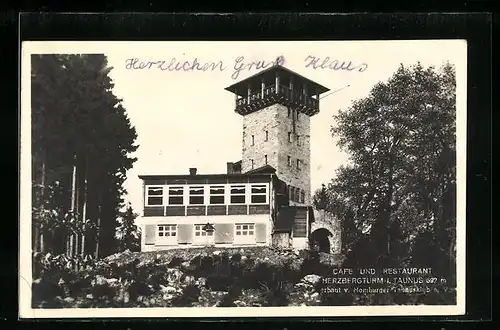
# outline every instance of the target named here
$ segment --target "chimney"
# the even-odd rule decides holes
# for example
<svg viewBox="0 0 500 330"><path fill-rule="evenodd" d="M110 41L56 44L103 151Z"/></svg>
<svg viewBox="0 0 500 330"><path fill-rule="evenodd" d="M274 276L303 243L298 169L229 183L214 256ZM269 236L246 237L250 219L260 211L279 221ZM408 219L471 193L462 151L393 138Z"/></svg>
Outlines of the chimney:
<svg viewBox="0 0 500 330"><path fill-rule="evenodd" d="M227 162L227 174L232 174L234 173L234 169L233 162Z"/></svg>
<svg viewBox="0 0 500 330"><path fill-rule="evenodd" d="M190 175L194 176L195 175L197 174L197 168L189 168L189 171Z"/></svg>

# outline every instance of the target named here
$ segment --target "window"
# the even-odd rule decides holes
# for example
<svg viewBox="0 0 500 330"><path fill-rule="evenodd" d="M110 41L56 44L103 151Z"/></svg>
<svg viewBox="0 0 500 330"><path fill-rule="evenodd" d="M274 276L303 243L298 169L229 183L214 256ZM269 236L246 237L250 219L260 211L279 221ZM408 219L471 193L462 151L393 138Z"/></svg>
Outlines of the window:
<svg viewBox="0 0 500 330"><path fill-rule="evenodd" d="M298 135L296 136L297 144L299 147L300 145L300 136Z"/></svg>
<svg viewBox="0 0 500 330"><path fill-rule="evenodd" d="M301 162L298 158L297 160L297 169L300 170L301 168Z"/></svg>
<svg viewBox="0 0 500 330"><path fill-rule="evenodd" d="M268 131L265 131L265 141L268 141Z"/></svg>
<svg viewBox="0 0 500 330"><path fill-rule="evenodd" d="M291 186L289 188L289 198L291 201L295 201L295 187Z"/></svg>
<svg viewBox="0 0 500 330"><path fill-rule="evenodd" d="M184 187L180 186L181 187L169 187L169 193L168 204L171 205L182 205L183 203Z"/></svg>
<svg viewBox="0 0 500 330"><path fill-rule="evenodd" d="M246 190L244 185L234 185L236 186L231 186L230 196L230 200L231 204L245 204L245 196Z"/></svg>
<svg viewBox="0 0 500 330"><path fill-rule="evenodd" d="M202 224L196 224L194 229L194 233L195 237L200 237L213 236L214 234L214 232L212 231L208 232L203 229L206 226Z"/></svg>
<svg viewBox="0 0 500 330"><path fill-rule="evenodd" d="M267 155L264 155L264 160L266 166L268 163L268 159Z"/></svg>
<svg viewBox="0 0 500 330"><path fill-rule="evenodd" d="M301 190L300 195L300 202L303 203L305 202L305 191L303 190Z"/></svg>
<svg viewBox="0 0 500 330"><path fill-rule="evenodd" d="M195 187L190 187L189 190L189 204L192 205L197 205L204 204L204 187L202 186L197 186Z"/></svg>
<svg viewBox="0 0 500 330"><path fill-rule="evenodd" d="M288 115L287 115L289 119L291 113L291 109L289 107L288 109Z"/></svg>
<svg viewBox="0 0 500 330"><path fill-rule="evenodd" d="M153 206L158 205L163 205L163 187L159 186L157 187L148 187L147 190L147 205Z"/></svg>
<svg viewBox="0 0 500 330"><path fill-rule="evenodd" d="M251 145L254 146L254 141L255 143L254 139L254 135L251 135Z"/></svg>
<svg viewBox="0 0 500 330"><path fill-rule="evenodd" d="M288 132L288 142L292 142L292 133L290 132Z"/></svg>
<svg viewBox="0 0 500 330"><path fill-rule="evenodd" d="M254 224L236 224L236 236L254 236Z"/></svg>
<svg viewBox="0 0 500 330"><path fill-rule="evenodd" d="M292 162L291 161L291 156L288 156L287 159L288 166L291 166Z"/></svg>
<svg viewBox="0 0 500 330"><path fill-rule="evenodd" d="M165 238L176 237L177 230L177 226L175 225L158 225L158 236L161 237Z"/></svg>
<svg viewBox="0 0 500 330"><path fill-rule="evenodd" d="M223 186L211 186L210 189L210 204L224 204L225 200L224 196L225 192L225 187Z"/></svg>
<svg viewBox="0 0 500 330"><path fill-rule="evenodd" d="M255 160L251 159L251 169L254 169L254 161Z"/></svg>
<svg viewBox="0 0 500 330"><path fill-rule="evenodd" d="M267 201L267 186L265 185L252 185L251 188L251 203L254 204L265 204Z"/></svg>

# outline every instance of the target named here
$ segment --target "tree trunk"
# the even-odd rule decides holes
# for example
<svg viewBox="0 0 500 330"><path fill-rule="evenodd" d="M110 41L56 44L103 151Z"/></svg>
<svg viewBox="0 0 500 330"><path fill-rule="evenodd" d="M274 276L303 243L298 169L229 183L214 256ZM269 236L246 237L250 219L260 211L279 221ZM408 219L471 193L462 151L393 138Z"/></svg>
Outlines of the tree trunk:
<svg viewBox="0 0 500 330"><path fill-rule="evenodd" d="M73 253L75 254L73 254L76 258L79 254L79 233L77 232L75 232L74 236L75 244Z"/></svg>
<svg viewBox="0 0 500 330"><path fill-rule="evenodd" d="M69 257L73 257L74 240L74 236L71 232L70 236L69 251Z"/></svg>
<svg viewBox="0 0 500 330"><path fill-rule="evenodd" d="M81 256L83 257L85 253L84 246L85 248L85 241L87 213L87 188L88 166L88 159L86 155L85 157L84 177L83 192L83 197L82 218L82 225L83 231L82 229L81 248Z"/></svg>
<svg viewBox="0 0 500 330"><path fill-rule="evenodd" d="M101 216L101 207L100 205L98 206L97 219L96 238L96 243L95 258L98 259L99 255L99 250L100 232L100 226L101 220L100 222Z"/></svg>
<svg viewBox="0 0 500 330"><path fill-rule="evenodd" d="M84 257L85 255L85 234L82 234L81 247L81 256Z"/></svg>

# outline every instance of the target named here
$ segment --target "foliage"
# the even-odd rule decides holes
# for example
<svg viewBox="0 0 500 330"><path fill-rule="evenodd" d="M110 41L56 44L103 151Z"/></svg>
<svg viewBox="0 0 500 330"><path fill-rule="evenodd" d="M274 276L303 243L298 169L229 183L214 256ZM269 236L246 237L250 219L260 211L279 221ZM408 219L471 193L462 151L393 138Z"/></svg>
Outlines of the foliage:
<svg viewBox="0 0 500 330"><path fill-rule="evenodd" d="M425 237L426 243L419 245L424 246L435 242L442 253L432 256L439 259L435 267L446 266L451 271L454 260L455 197L455 70L449 63L438 70L432 67L424 68L418 64L411 67L401 66L388 81L376 84L368 96L354 102L348 109L340 111L334 119L336 124L332 128L332 135L337 138L339 147L350 155L350 162L338 169L335 179L315 194L315 201L342 219L343 249L349 258L345 261L353 265L362 261L367 265L403 265L418 261L423 250L418 248L417 237Z"/></svg>
<svg viewBox="0 0 500 330"><path fill-rule="evenodd" d="M131 168L136 159L128 156L138 148L134 143L137 135L119 99L112 93L113 83L109 76L110 68L104 55L100 54L79 55L75 54L67 55L47 54L49 55L31 55L32 71L31 80L32 150L34 197L33 222L35 235L34 240L34 249L39 250L44 248L59 254L67 251L66 241L69 233L81 233L87 240L86 253L93 253L98 245L101 254L108 255L116 250L114 238L117 217L123 202L122 196L125 192L123 184L126 178L126 171ZM40 237L39 228L47 232ZM76 184L72 181L75 167ZM72 203L73 189L76 197ZM64 216L71 211L72 217Z"/></svg>
<svg viewBox="0 0 500 330"><path fill-rule="evenodd" d="M230 250L219 254L210 252L211 259L206 258L208 253L200 251L171 251L159 253L135 253L128 251L99 260L89 257L83 258L38 254L34 255L35 280L33 284L33 308L100 307L162 307L215 306L224 307L247 306L268 306L307 305L368 305L376 303L383 304L446 303L451 304L454 300L454 290L450 290L444 294L420 294L404 293L396 295L358 294L328 294L323 291L325 284L320 280L313 285L307 277L319 278L323 277L307 267L324 271L324 278L331 278L332 270L339 265L323 262L323 255L304 253L305 259L293 254L268 249L259 251L249 251L245 253ZM224 260L229 259L229 270L221 271L218 267L225 267ZM205 262L199 262L205 258Z"/></svg>
<svg viewBox="0 0 500 330"><path fill-rule="evenodd" d="M140 230L135 223L138 214L134 213L132 207L129 203L125 211L120 214L119 219L120 226L117 229L118 251L123 251L127 250L134 251L140 251Z"/></svg>

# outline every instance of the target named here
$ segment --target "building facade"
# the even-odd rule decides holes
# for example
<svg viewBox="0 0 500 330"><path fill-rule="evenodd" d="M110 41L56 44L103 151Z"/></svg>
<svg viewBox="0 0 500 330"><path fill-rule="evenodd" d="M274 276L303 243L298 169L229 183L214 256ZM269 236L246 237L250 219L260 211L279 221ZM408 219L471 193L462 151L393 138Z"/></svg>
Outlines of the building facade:
<svg viewBox="0 0 500 330"><path fill-rule="evenodd" d="M144 207L139 223L143 232L141 245L144 252L171 248L213 246L227 247L242 246L274 245L286 248L308 249L314 214L311 204L310 163L310 118L319 112L319 96L328 89L281 66L277 65L226 88L235 95L235 112L243 116L242 160L227 163L227 172L223 174L198 174L194 168L187 175L142 175L144 194Z"/></svg>

